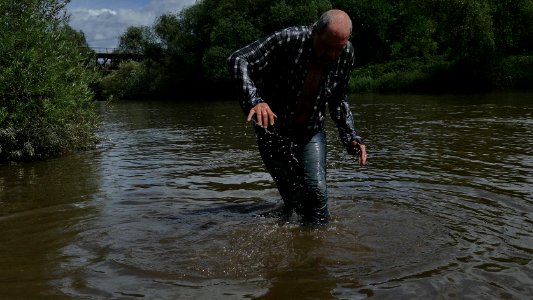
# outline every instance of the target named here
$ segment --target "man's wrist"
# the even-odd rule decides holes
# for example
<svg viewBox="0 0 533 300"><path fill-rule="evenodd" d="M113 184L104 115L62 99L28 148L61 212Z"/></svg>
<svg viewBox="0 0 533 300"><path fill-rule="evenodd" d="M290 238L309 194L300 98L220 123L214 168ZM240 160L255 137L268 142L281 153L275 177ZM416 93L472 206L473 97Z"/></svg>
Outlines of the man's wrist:
<svg viewBox="0 0 533 300"><path fill-rule="evenodd" d="M349 155L359 155L360 151L360 145L364 145L363 139L359 136L352 136L351 140L350 140L349 144L346 145L346 149Z"/></svg>
<svg viewBox="0 0 533 300"><path fill-rule="evenodd" d="M356 144L360 144L360 145L364 144L364 143L363 139L359 136L354 136L351 141L351 144L353 144L353 142L356 142Z"/></svg>
<svg viewBox="0 0 533 300"><path fill-rule="evenodd" d="M263 102L262 98L258 97L254 97L256 98L252 98L250 102L251 103L251 107L253 107L257 105L258 104Z"/></svg>

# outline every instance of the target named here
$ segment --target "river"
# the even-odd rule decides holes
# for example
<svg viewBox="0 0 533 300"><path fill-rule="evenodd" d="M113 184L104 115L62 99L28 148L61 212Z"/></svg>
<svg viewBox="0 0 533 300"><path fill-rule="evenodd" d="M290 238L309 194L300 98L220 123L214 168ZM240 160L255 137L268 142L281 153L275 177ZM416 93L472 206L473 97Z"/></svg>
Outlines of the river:
<svg viewBox="0 0 533 300"><path fill-rule="evenodd" d="M360 168L341 148L332 121L328 119L328 186L331 221L328 226L317 228L302 227L294 218L287 222L267 215L280 206L279 196L259 157L251 127L247 125L236 101L124 102L98 103L103 120L99 133L103 139L96 149L40 162L0 166L0 299L367 299L529 299L533 291L533 93L508 92L477 95L354 95L349 98L360 134L366 138L369 155L368 165Z"/></svg>

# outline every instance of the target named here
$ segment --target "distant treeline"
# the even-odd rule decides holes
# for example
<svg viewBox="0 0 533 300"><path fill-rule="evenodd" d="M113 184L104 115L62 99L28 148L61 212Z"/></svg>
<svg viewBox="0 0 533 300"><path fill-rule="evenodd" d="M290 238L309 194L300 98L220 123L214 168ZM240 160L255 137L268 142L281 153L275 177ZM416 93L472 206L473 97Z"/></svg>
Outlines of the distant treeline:
<svg viewBox="0 0 533 300"><path fill-rule="evenodd" d="M176 14L161 15L151 27L131 27L120 37L119 52L145 54L144 62L123 62L118 70L103 78L101 86L104 95L122 98L166 97L219 95L228 93L228 76L225 60L231 52L260 37L287 26L311 24L325 11L331 8L344 9L353 19L353 31L351 40L357 50L357 65L350 84L351 92L460 91L473 91L508 88L533 88L533 0L428 0L424 1L400 0L203 0Z"/></svg>
<svg viewBox="0 0 533 300"><path fill-rule="evenodd" d="M209 96L226 97L231 92L225 60L231 52L262 36L288 26L312 23L325 11L331 8L341 8L349 13L353 21L352 42L357 50L357 66L349 85L352 92L370 91L389 92L418 91L472 91L507 88L533 88L533 0L405 0L401 1L371 0L204 0L176 14L161 15L151 27L129 27L121 37L118 52L140 54L146 58L141 62L125 61L110 73L97 73L92 66L95 54L88 50L84 35L69 26L65 6L68 0L0 0L0 162L40 159L94 146L97 141L95 133L98 121L94 105L94 90L103 98L178 99Z"/></svg>

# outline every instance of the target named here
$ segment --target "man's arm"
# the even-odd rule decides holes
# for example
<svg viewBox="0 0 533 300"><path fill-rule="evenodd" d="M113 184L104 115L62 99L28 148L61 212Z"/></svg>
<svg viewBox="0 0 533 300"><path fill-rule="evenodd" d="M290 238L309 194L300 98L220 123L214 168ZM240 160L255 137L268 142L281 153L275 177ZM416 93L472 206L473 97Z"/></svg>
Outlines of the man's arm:
<svg viewBox="0 0 533 300"><path fill-rule="evenodd" d="M344 69L343 76L339 78L340 82L338 82L329 103L329 108L331 117L335 123L339 133L339 138L346 148L349 154L357 156L360 165L365 165L367 156L366 148L361 137L357 133L354 126L353 116L347 100L348 98L347 90L354 62L353 48L350 44L347 48L347 55L342 57Z"/></svg>
<svg viewBox="0 0 533 300"><path fill-rule="evenodd" d="M283 42L283 30L272 34L262 39L256 41L234 52L227 60L230 76L237 86L237 90L239 94L241 107L243 111L247 116L247 121L251 121L255 115L255 117L258 125L266 128L269 124L272 125L277 117L272 111L269 106L260 95L253 79L254 74L261 72L270 62L281 49Z"/></svg>
<svg viewBox="0 0 533 300"><path fill-rule="evenodd" d="M336 107L330 103L330 113L338 128L340 140L345 146L348 153L357 157L361 166L365 164L367 157L366 148L361 137L357 133L353 124L353 117L347 101L347 96L345 95Z"/></svg>
<svg viewBox="0 0 533 300"><path fill-rule="evenodd" d="M283 38L282 39L283 32L280 31L258 40L238 50L231 54L227 61L229 73L232 79L235 83L239 94L241 107L244 113L248 114L251 109L256 105L264 101L259 93L253 78L258 76L261 71L268 66L282 46Z"/></svg>

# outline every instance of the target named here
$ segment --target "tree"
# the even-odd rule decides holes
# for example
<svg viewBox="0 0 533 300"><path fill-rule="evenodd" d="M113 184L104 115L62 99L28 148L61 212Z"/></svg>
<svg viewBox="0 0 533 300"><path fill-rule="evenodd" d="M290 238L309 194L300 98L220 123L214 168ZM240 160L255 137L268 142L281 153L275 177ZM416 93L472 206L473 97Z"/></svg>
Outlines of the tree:
<svg viewBox="0 0 533 300"><path fill-rule="evenodd" d="M126 32L119 37L118 53L133 54L146 54L151 48L155 47L156 43L156 37L152 30L147 26L132 26L127 28Z"/></svg>
<svg viewBox="0 0 533 300"><path fill-rule="evenodd" d="M129 42L129 49L142 48L148 32L153 32L158 55L149 55L143 66L144 78L150 80L150 88L165 95L190 91L195 92L216 90L202 88L206 86L225 88L229 79L226 69L225 60L231 52L261 37L287 26L312 24L326 9L337 8L345 10L352 18L353 28L351 40L355 47L357 69L369 68L357 75L368 83L378 76L379 83L370 86L388 86L387 90L398 90L401 86L418 87L431 87L441 90L454 86L479 88L487 85L486 79L496 64L499 74L507 74L506 69L515 68L525 83L529 77L528 67L533 48L533 0L440 0L436 1L412 0L203 0L177 14L162 15L151 29L143 29L136 33L131 29L124 35L140 43L140 48ZM521 57L513 58L508 55Z"/></svg>
<svg viewBox="0 0 533 300"><path fill-rule="evenodd" d="M496 42L496 50L501 55L509 54L516 55L526 54L533 52L533 0L492 0L491 3L491 11L493 22L494 34Z"/></svg>
<svg viewBox="0 0 533 300"><path fill-rule="evenodd" d="M21 1L5 0L0 3L0 89L0 161L39 159L94 145L96 138L94 130L97 125L97 117L95 113L89 84L96 81L95 73L87 69L84 63L87 58L79 46L80 39L67 24L68 18L64 11L67 1L53 0L27 0Z"/></svg>

